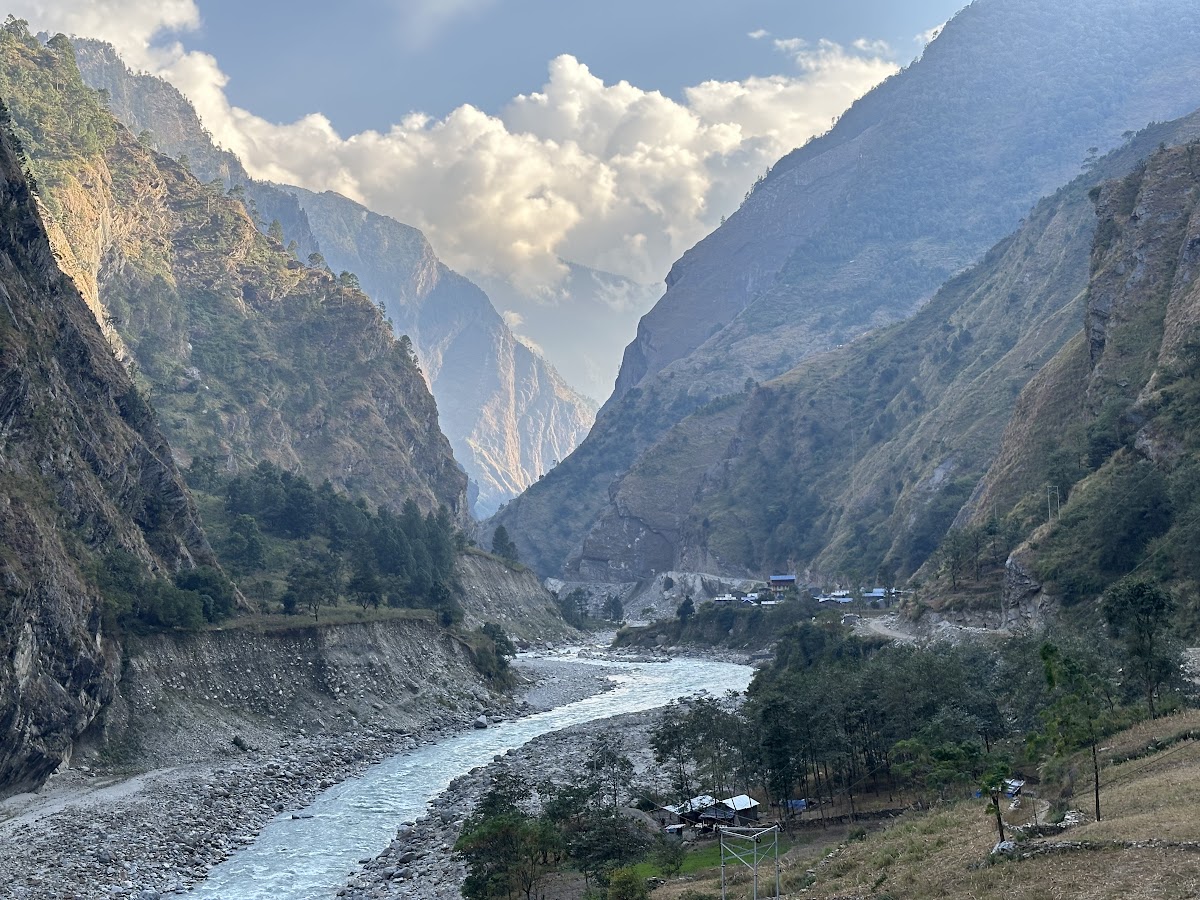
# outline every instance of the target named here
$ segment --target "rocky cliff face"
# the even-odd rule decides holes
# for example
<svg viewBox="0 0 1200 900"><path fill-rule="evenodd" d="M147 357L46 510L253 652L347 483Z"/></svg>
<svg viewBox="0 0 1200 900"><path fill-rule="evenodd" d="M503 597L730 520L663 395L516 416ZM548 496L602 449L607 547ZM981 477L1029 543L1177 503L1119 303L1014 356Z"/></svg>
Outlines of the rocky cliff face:
<svg viewBox="0 0 1200 900"><path fill-rule="evenodd" d="M99 319L116 332L135 363L161 417L163 428L184 460L213 456L230 472L262 459L397 507L410 495L426 510L443 504L466 519L466 479L438 425L437 409L410 354L394 337L377 308L354 284L300 262L275 241L259 233L237 196L228 196L220 182L201 183L187 168L147 147L116 122L81 81L70 43L60 36L44 47L31 37L7 31L0 35L0 88L11 96L14 123L27 138L31 164L41 183L56 252L89 299Z"/></svg>
<svg viewBox="0 0 1200 900"><path fill-rule="evenodd" d="M87 38L72 38L71 42L83 82L91 88L105 92L105 104L115 117L148 146L177 159L185 160L188 169L203 182L218 180L228 189L238 187L264 231L274 219L283 224L301 260L319 249L303 211L292 195L275 185L251 179L235 154L214 146L211 134L204 129L191 103L171 84L154 76L130 71L110 44Z"/></svg>
<svg viewBox="0 0 1200 900"><path fill-rule="evenodd" d="M319 251L334 272L353 271L365 292L384 306L397 334L408 334L439 406L441 426L473 484L473 506L478 515L488 516L570 453L584 437L594 418L594 406L570 387L547 362L517 340L481 289L440 263L421 231L374 213L338 194L320 194L251 180L234 155L215 147L189 102L162 79L131 73L108 44L78 39L74 42L81 72L90 86L108 91L111 111L136 133L148 130L147 141L172 156L186 155L189 167L204 181L219 179L228 187L238 186L262 231L276 220L302 260Z"/></svg>
<svg viewBox="0 0 1200 900"><path fill-rule="evenodd" d="M804 357L848 343L865 332L911 314L947 279L1015 225L1038 196L1069 180L1095 152L1115 146L1125 131L1186 113L1200 103L1195 75L1200 68L1196 24L1183 3L1134 9L1118 2L1042 5L1025 0L980 0L956 16L916 62L852 106L830 132L779 161L738 212L673 266L664 296L639 325L638 336L628 349L616 389L581 448L546 482L534 486L497 518L543 572L555 572L583 552L584 538L601 517L610 515L617 482L676 423L708 403L787 372ZM761 505L770 506L770 478L760 488ZM565 502L574 507L566 525L560 513ZM1162 25L1167 21L1185 23L1176 33Z"/></svg>
<svg viewBox="0 0 1200 900"><path fill-rule="evenodd" d="M1194 498L1195 477L1200 465L1200 436L1197 432L1200 324L1200 144L1160 150L1133 173L1094 191L1098 218L1081 332L1025 388L971 511L977 521L985 504L1008 505L1033 538L1020 555L1025 595L1043 593L1070 604L1090 601L1112 582L1132 571L1178 588L1182 610L1177 622L1182 629L1195 629L1194 586L1200 576L1194 553L1199 506ZM1047 511L1046 484L1058 492Z"/></svg>
<svg viewBox="0 0 1200 900"><path fill-rule="evenodd" d="M119 672L120 651L108 629L93 572L102 553L119 548L133 555L149 571L170 573L181 567L215 562L151 408L112 352L79 292L58 268L20 164L7 134L0 135L0 499L0 795L38 785L70 752L73 739L86 729L112 695Z"/></svg>
<svg viewBox="0 0 1200 900"><path fill-rule="evenodd" d="M292 188L332 269L354 271L368 294L385 305L396 332L409 335L439 405L443 426L459 459L478 489L473 508L479 516L489 515L569 455L586 434L594 418L594 406L572 389L546 361L518 341L481 289L440 262L422 233L333 193L316 194Z"/></svg>

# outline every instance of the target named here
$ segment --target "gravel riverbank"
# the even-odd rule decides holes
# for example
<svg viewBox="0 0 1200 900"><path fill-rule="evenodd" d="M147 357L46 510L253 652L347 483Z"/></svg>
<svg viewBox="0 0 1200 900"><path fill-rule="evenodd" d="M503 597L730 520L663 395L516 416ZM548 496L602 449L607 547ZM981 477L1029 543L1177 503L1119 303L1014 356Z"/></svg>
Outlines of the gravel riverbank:
<svg viewBox="0 0 1200 900"><path fill-rule="evenodd" d="M391 845L374 858L361 860L362 867L336 895L351 900L379 900L383 898L410 898L414 900L462 900L459 887L466 875L465 867L453 857L452 849L464 822L490 784L493 773L501 766L533 783L548 778L561 782L584 770L590 748L598 735L614 731L622 736L627 754L640 772L653 763L648 736L661 715L661 708L596 720L542 736L453 781L448 789L431 802L429 814L416 821L401 824Z"/></svg>
<svg viewBox="0 0 1200 900"><path fill-rule="evenodd" d="M119 897L147 900L183 892L206 876L209 870L245 845L277 814L300 810L320 792L391 755L446 738L471 727L481 710L493 716L513 717L572 702L603 690L605 669L594 665L555 659L527 659L518 666L532 682L519 700L506 703L481 702L476 710L434 713L422 728L405 731L364 728L332 734L297 734L254 745L230 746L228 760L157 770L129 776L78 765L54 776L37 792L0 801L0 884L4 897L20 900Z"/></svg>
<svg viewBox="0 0 1200 900"><path fill-rule="evenodd" d="M619 734L625 752L639 774L654 766L649 734L661 718L662 707L595 720L543 735L456 779L431 803L429 813L418 820L401 824L392 843L374 858L360 860L361 868L336 895L347 900L380 900L384 898L404 898L408 900L462 900L459 886L466 876L465 866L453 857L453 848L465 819L472 812L499 768L505 768L533 784L548 778L562 784L585 769L594 740L603 733ZM587 656L598 658L650 661L667 658L639 651L586 652ZM745 654L706 654L727 662L746 663Z"/></svg>

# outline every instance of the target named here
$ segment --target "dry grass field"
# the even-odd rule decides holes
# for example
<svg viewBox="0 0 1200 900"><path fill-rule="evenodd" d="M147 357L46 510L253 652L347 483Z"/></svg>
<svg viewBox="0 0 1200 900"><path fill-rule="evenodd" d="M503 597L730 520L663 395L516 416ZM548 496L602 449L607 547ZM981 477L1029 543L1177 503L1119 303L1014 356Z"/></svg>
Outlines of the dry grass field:
<svg viewBox="0 0 1200 900"><path fill-rule="evenodd" d="M1083 821L1059 833L1040 837L1018 833L1015 855L988 859L998 834L983 799L965 800L926 812L910 812L853 840L849 829L807 829L784 859L784 895L792 900L850 900L856 898L923 900L1026 898L1030 900L1140 900L1200 897L1200 809L1194 796L1200 785L1200 742L1179 736L1200 728L1200 711L1189 711L1130 728L1106 741L1101 752L1101 822L1092 820L1090 759L1082 754L1070 766L1078 773L1072 807L1083 814ZM654 891L655 900L701 900L720 897L719 871L673 882ZM1035 809L1044 822L1047 806L1032 794L1015 810L1004 809L1008 826L1030 825ZM727 896L747 900L751 896L748 878L738 874ZM759 898L772 897L771 878L760 876Z"/></svg>

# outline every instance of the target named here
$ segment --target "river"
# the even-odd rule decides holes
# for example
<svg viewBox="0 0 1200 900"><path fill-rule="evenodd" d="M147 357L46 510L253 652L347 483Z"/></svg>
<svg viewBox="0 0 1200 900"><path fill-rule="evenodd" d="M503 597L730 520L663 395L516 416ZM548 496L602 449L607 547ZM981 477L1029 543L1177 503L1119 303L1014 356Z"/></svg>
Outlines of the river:
<svg viewBox="0 0 1200 900"><path fill-rule="evenodd" d="M253 842L213 869L190 896L207 900L310 900L333 895L363 857L373 856L388 844L400 823L417 819L453 779L540 735L597 719L659 707L675 699L705 691L715 695L748 687L752 668L723 662L676 658L668 662L633 663L598 660L594 664L619 671L609 676L617 686L612 690L544 712L468 732L391 757L323 793L296 818L288 812L273 819Z"/></svg>

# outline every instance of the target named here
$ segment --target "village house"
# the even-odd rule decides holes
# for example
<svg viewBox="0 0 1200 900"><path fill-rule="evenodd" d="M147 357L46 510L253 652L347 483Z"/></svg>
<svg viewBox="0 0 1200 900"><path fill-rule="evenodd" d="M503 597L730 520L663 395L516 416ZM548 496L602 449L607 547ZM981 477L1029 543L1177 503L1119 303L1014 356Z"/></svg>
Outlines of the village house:
<svg viewBox="0 0 1200 900"><path fill-rule="evenodd" d="M774 594L782 593L797 586L797 580L795 575L770 575L768 582L769 590Z"/></svg>
<svg viewBox="0 0 1200 900"><path fill-rule="evenodd" d="M679 830L680 826L708 828L721 825L744 825L758 821L759 802L745 794L719 800L708 794L703 794L677 805L661 807L657 819L664 830Z"/></svg>

